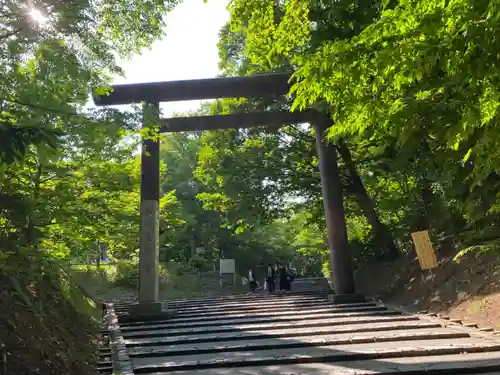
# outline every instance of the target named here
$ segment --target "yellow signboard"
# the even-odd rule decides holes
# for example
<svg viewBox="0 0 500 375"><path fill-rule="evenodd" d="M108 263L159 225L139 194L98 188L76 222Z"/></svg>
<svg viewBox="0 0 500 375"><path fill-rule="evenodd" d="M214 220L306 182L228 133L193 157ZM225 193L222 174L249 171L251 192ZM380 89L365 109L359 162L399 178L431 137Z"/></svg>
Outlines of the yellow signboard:
<svg viewBox="0 0 500 375"><path fill-rule="evenodd" d="M428 232L429 231L421 231L419 232L415 232L411 234L415 247L420 265L422 270L432 269L438 267L438 264L435 252L432 245Z"/></svg>

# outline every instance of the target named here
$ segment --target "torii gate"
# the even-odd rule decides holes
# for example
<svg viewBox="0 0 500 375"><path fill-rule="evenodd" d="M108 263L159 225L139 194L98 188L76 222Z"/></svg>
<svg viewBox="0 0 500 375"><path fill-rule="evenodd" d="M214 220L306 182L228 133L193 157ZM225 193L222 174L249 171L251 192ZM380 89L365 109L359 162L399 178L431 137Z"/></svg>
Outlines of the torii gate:
<svg viewBox="0 0 500 375"><path fill-rule="evenodd" d="M201 131L206 130L268 126L280 126L286 124L311 123L315 128L324 209L331 260L334 291L333 302L359 302L363 298L355 293L352 265L346 227L337 152L334 146L324 141L324 133L331 123L328 116L313 110L302 112L290 112L286 111L253 113L238 113L226 115L202 116L160 119L159 114L159 102L166 102L224 98L236 98L258 96L285 95L290 92L292 72L248 76L118 85L113 86L112 92L107 95L93 95L96 106L133 104L144 102L143 113L143 128L149 128L153 125L160 125L159 132ZM163 307L159 299L159 199L160 194L159 167L159 142L156 136L142 141L141 176L141 200L139 304L136 311L147 313L160 313Z"/></svg>

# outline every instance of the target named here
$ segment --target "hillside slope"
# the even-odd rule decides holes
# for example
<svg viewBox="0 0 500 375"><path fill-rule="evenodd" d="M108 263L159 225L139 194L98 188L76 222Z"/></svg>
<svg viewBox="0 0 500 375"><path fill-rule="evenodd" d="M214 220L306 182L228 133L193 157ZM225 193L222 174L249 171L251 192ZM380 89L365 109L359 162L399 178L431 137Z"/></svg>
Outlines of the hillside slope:
<svg viewBox="0 0 500 375"><path fill-rule="evenodd" d="M97 321L92 319L92 315L97 318L100 310L84 296L76 285L71 283L66 276L55 269L43 268L35 263L29 273L19 274L0 269L0 344L4 349L0 360L0 364L4 374L26 375L39 374L62 375L91 375L96 373L98 334Z"/></svg>
<svg viewBox="0 0 500 375"><path fill-rule="evenodd" d="M432 271L421 271L417 259L413 256L403 256L393 262L373 264L358 271L356 277L359 291L379 298L385 302L401 305L410 310L427 310L440 313L485 327L500 329L500 257L495 253L473 254L454 262L451 257L444 257L440 262L440 267Z"/></svg>

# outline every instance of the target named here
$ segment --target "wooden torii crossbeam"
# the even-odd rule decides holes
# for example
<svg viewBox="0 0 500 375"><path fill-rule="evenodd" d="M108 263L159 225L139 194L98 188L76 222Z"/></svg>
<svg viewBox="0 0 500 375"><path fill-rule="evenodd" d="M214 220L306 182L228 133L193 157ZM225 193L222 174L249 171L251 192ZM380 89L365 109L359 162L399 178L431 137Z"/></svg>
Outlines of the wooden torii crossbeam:
<svg viewBox="0 0 500 375"><path fill-rule="evenodd" d="M99 106L106 105L118 105L139 103L143 101L152 103L210 99L225 98L235 98L276 95L285 95L289 93L291 85L289 83L292 73L281 73L260 74L249 76L228 77L175 81L114 85L111 95L94 95L94 103Z"/></svg>
<svg viewBox="0 0 500 375"><path fill-rule="evenodd" d="M312 122L319 114L315 111L298 112L280 111L253 113L236 113L224 115L216 115L185 117L179 117L159 120L161 125L160 130L161 133L168 132L196 131L207 130L215 130L241 128L249 128L267 126L280 126L284 124L296 124Z"/></svg>
<svg viewBox="0 0 500 375"><path fill-rule="evenodd" d="M360 299L355 293L351 261L344 214L343 199L336 150L334 146L324 141L324 133L330 125L330 120L327 115L311 110L300 112L291 112L285 111L253 113L237 113L226 115L183 117L164 119L159 119L159 102L227 98L255 97L285 95L289 93L291 86L291 72L247 76L134 84L115 85L107 95L94 95L94 102L97 106L130 104L144 102L143 115L143 127L149 127L153 124L160 124L159 132L197 131L236 128L246 128L262 126L281 126L287 124L311 123L315 126L315 130L327 231L332 265L332 275L335 293L338 301L351 301ZM158 300L159 288L158 272L159 266L159 209L158 205L160 193L159 169L159 143L155 136L143 139L141 162L141 191L140 268L139 299L144 311L155 313L161 311L161 304Z"/></svg>

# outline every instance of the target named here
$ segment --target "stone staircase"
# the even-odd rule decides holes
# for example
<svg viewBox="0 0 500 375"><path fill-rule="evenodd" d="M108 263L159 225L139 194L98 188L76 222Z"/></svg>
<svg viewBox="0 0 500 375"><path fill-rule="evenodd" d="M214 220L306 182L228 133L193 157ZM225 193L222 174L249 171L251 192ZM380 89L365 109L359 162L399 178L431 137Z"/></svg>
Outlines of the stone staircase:
<svg viewBox="0 0 500 375"><path fill-rule="evenodd" d="M119 315L127 309L124 305L108 305L108 314L118 314L118 322L110 326L113 349L118 352L115 356L115 373L132 374L221 375L249 375L308 374L312 375L369 374L500 374L500 340L496 336L446 320L427 315L410 315L371 301L365 303L333 305L323 295L303 294L279 296L256 295L168 301L169 308L177 311L177 315L169 320L119 323Z"/></svg>
<svg viewBox="0 0 500 375"><path fill-rule="evenodd" d="M221 284L221 280L219 274L211 272L206 272L201 275L200 282L202 289L206 291L208 297L222 296L230 294L234 294L237 289L247 291L249 287L240 287L240 277L236 277L236 284L233 284L232 276L230 276ZM292 294L299 294L303 295L310 294L315 294L326 295L332 292L328 279L324 277L318 277L316 278L298 278L293 281L292 286ZM268 294L263 285L262 284L258 290L258 294ZM279 281L276 281L276 290L279 290Z"/></svg>
<svg viewBox="0 0 500 375"><path fill-rule="evenodd" d="M292 293L297 294L328 294L332 292L330 285L327 278L321 277L316 278L298 278L293 281L292 286Z"/></svg>
<svg viewBox="0 0 500 375"><path fill-rule="evenodd" d="M323 277L318 277L316 278L299 278L295 279L292 283L292 292L287 294L310 295L323 295L325 296L333 292L327 278ZM258 289L258 293L264 295L269 293L264 288L264 286L262 286ZM275 282L275 289L279 294L279 282L277 279Z"/></svg>

